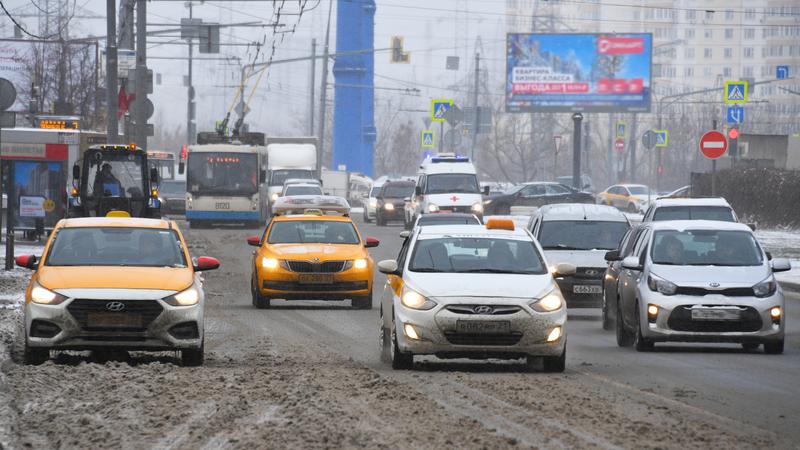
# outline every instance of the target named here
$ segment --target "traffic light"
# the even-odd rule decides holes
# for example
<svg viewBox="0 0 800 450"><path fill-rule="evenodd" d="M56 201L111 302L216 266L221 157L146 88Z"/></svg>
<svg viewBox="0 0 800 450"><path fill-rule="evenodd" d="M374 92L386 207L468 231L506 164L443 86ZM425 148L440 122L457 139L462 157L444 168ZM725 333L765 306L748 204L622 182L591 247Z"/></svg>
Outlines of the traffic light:
<svg viewBox="0 0 800 450"><path fill-rule="evenodd" d="M733 140L738 139L739 135L739 130L736 128L732 128L728 131L728 135L729 139Z"/></svg>
<svg viewBox="0 0 800 450"><path fill-rule="evenodd" d="M404 38L400 36L393 36L391 39L391 63L401 63L406 64L410 63L410 57L409 53L404 51Z"/></svg>

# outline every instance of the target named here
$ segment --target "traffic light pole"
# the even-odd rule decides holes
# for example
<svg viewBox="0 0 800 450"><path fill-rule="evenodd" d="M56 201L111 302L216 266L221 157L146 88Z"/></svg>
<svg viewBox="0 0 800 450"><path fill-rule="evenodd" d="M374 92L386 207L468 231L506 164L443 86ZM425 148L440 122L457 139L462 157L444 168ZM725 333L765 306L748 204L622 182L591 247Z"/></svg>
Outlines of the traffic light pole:
<svg viewBox="0 0 800 450"><path fill-rule="evenodd" d="M107 107L107 143L112 144L118 142L118 119L117 115L118 111L118 64L116 34L116 0L106 0L107 18L106 55L106 75L107 79L106 83Z"/></svg>
<svg viewBox="0 0 800 450"><path fill-rule="evenodd" d="M581 142L582 134L581 130L583 115L579 112L572 115L573 122L574 126L573 131L573 186L576 190L581 188Z"/></svg>

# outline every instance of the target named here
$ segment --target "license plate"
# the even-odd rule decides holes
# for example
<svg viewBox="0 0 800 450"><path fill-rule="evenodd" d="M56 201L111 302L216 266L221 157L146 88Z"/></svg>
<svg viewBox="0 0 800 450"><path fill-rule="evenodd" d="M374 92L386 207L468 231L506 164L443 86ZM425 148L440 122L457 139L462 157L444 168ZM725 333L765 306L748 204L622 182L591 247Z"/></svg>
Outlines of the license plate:
<svg viewBox="0 0 800 450"><path fill-rule="evenodd" d="M737 309L711 308L706 309L691 309L691 316L693 320L730 321L741 320L741 311Z"/></svg>
<svg viewBox="0 0 800 450"><path fill-rule="evenodd" d="M230 210L230 203L228 202L218 202L216 203L215 204L215 209L220 210Z"/></svg>
<svg viewBox="0 0 800 450"><path fill-rule="evenodd" d="M602 286L596 285L573 285L573 293L578 294L602 294Z"/></svg>
<svg viewBox="0 0 800 450"><path fill-rule="evenodd" d="M133 328L141 328L142 324L142 319L141 315L137 314L122 313L94 312L87 315L87 325L90 327L110 327Z"/></svg>
<svg viewBox="0 0 800 450"><path fill-rule="evenodd" d="M334 279L332 274L301 274L298 281L303 284L333 284Z"/></svg>
<svg viewBox="0 0 800 450"><path fill-rule="evenodd" d="M508 334L510 331L510 321L473 321L457 320L457 332L468 334Z"/></svg>

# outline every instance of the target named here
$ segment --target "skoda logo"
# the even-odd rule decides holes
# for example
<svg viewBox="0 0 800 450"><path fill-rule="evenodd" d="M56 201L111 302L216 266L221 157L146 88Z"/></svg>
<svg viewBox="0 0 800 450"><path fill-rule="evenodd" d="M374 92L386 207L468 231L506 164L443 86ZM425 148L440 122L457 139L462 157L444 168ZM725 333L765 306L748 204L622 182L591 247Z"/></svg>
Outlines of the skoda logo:
<svg viewBox="0 0 800 450"><path fill-rule="evenodd" d="M117 301L110 301L112 302L108 302L105 306L108 311L117 312L121 311L125 309L125 304L121 302Z"/></svg>
<svg viewBox="0 0 800 450"><path fill-rule="evenodd" d="M481 305L474 307L473 310L476 314L492 314L494 310L491 306Z"/></svg>
<svg viewBox="0 0 800 450"><path fill-rule="evenodd" d="M715 288L720 287L720 283L714 282L713 282L709 284L710 287Z"/></svg>

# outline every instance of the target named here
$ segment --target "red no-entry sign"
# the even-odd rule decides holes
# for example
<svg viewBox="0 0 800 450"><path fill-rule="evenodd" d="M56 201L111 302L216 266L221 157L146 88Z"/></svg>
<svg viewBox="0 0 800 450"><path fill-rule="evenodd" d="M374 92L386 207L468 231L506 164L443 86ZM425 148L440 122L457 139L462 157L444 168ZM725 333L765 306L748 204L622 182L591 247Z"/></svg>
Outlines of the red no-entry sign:
<svg viewBox="0 0 800 450"><path fill-rule="evenodd" d="M620 138L617 138L615 142L615 150L618 152L622 152L624 151L625 143L624 139Z"/></svg>
<svg viewBox="0 0 800 450"><path fill-rule="evenodd" d="M716 159L724 155L728 147L728 143L724 134L718 131L712 131L705 132L700 141L700 149L704 156L710 159Z"/></svg>

